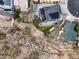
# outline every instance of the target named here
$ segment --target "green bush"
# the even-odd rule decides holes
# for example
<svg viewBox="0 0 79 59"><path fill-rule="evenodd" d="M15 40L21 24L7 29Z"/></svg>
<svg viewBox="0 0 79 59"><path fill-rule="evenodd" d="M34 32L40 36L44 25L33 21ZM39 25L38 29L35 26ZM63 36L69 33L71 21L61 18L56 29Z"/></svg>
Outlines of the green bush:
<svg viewBox="0 0 79 59"><path fill-rule="evenodd" d="M77 22L75 29L75 30L79 35L79 24Z"/></svg>
<svg viewBox="0 0 79 59"><path fill-rule="evenodd" d="M45 33L44 34L50 33L49 32L49 30L54 26L50 25L46 25L46 26L41 27L41 31Z"/></svg>
<svg viewBox="0 0 79 59"><path fill-rule="evenodd" d="M39 20L37 19L33 19L33 23L36 28L39 29L40 28L39 24Z"/></svg>
<svg viewBox="0 0 79 59"><path fill-rule="evenodd" d="M35 27L41 31L46 35L50 32L49 31L53 26L52 25L48 25L41 27L39 25L39 20L37 19L33 19L33 23Z"/></svg>

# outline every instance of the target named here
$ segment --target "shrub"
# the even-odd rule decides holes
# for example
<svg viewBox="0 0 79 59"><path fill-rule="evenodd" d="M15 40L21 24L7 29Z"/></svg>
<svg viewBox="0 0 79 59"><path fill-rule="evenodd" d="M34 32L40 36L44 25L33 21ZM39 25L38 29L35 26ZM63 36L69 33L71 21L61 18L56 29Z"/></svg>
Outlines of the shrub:
<svg viewBox="0 0 79 59"><path fill-rule="evenodd" d="M36 28L39 29L40 28L39 24L39 20L37 19L33 19L33 23Z"/></svg>
<svg viewBox="0 0 79 59"><path fill-rule="evenodd" d="M75 29L75 30L77 33L78 35L79 33L79 24L77 22Z"/></svg>
<svg viewBox="0 0 79 59"><path fill-rule="evenodd" d="M46 25L46 26L41 27L41 31L45 33L44 34L50 33L49 32L49 30L54 26L50 25Z"/></svg>
<svg viewBox="0 0 79 59"><path fill-rule="evenodd" d="M35 27L41 31L46 35L50 32L49 31L53 26L52 25L48 25L41 27L39 25L39 20L35 18L34 20L33 18L33 23Z"/></svg>

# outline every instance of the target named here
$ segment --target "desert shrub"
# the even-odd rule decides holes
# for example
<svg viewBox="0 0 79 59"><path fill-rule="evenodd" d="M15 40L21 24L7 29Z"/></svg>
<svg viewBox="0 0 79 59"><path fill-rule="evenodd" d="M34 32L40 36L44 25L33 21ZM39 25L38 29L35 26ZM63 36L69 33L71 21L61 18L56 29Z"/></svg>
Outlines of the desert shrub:
<svg viewBox="0 0 79 59"><path fill-rule="evenodd" d="M41 31L45 33L44 34L50 33L49 32L49 30L54 26L48 25L41 27Z"/></svg>
<svg viewBox="0 0 79 59"><path fill-rule="evenodd" d="M36 28L39 29L40 28L39 24L39 20L37 19L33 19L33 23Z"/></svg>

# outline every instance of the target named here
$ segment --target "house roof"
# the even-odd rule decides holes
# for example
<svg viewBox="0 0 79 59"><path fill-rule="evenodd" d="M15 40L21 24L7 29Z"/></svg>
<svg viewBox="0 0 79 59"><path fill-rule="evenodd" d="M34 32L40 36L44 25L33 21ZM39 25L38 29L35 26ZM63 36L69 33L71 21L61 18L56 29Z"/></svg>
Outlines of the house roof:
<svg viewBox="0 0 79 59"><path fill-rule="evenodd" d="M60 6L58 5L49 5L51 6L46 6L42 8L40 8L39 15L40 16L44 15L43 16L45 20L50 20L59 18L60 10Z"/></svg>
<svg viewBox="0 0 79 59"><path fill-rule="evenodd" d="M54 18L59 18L59 13L60 13L60 6L59 5L53 5L53 6L46 7L44 9L45 10L45 15L47 20L49 20L49 18L54 19ZM50 15L52 15L50 16ZM51 16L53 16L51 17Z"/></svg>

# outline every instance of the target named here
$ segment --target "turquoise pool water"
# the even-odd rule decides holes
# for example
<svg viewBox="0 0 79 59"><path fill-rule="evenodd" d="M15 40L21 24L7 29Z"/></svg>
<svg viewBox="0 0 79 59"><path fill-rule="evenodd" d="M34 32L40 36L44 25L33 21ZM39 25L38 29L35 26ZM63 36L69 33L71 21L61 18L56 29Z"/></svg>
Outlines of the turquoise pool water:
<svg viewBox="0 0 79 59"><path fill-rule="evenodd" d="M76 37L77 34L74 30L74 28L76 24L77 23L73 22L66 21L64 26L63 29L64 33L63 34L64 38L68 41L74 41Z"/></svg>

